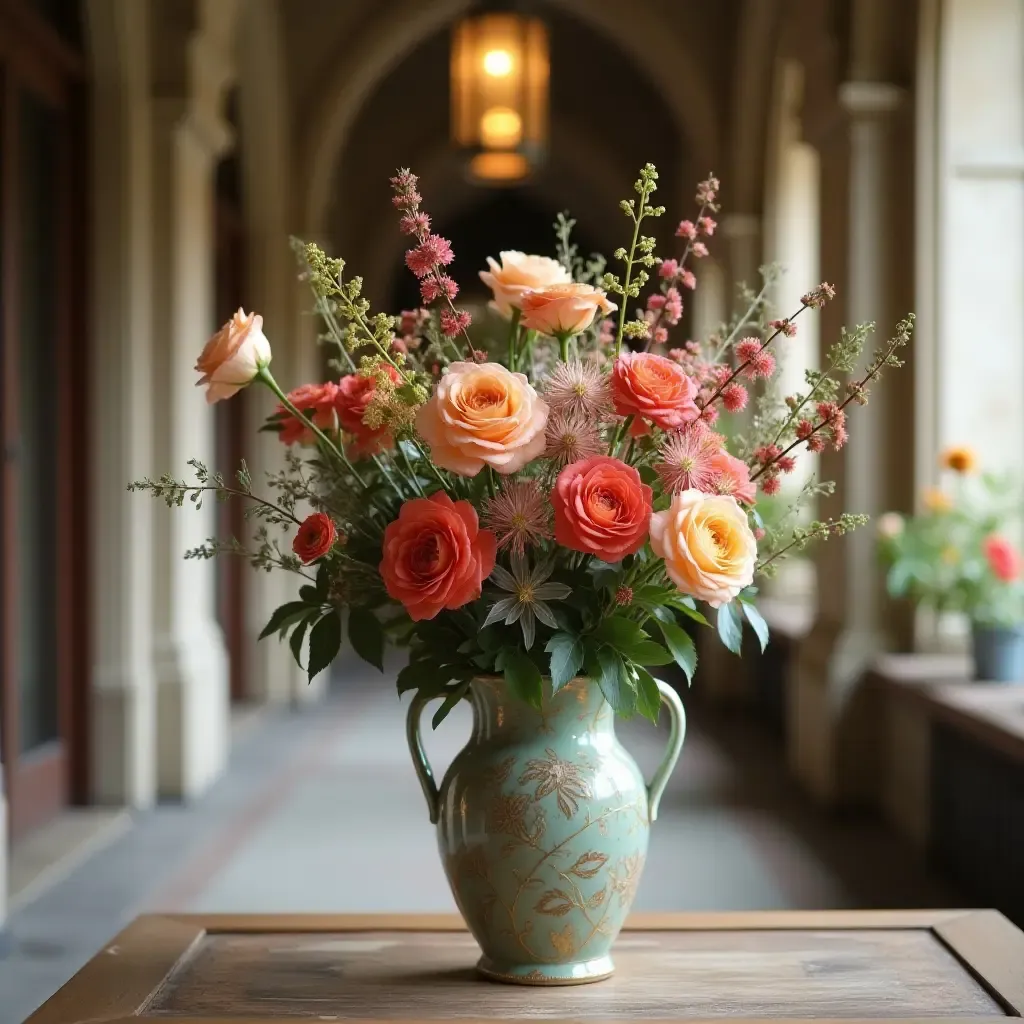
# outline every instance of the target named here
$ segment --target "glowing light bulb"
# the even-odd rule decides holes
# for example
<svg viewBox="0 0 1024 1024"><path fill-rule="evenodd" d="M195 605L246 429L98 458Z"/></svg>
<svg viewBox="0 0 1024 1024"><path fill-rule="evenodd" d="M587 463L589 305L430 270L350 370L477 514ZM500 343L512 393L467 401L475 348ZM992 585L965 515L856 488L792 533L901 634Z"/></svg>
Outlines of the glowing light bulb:
<svg viewBox="0 0 1024 1024"><path fill-rule="evenodd" d="M480 138L485 147L495 149L510 149L519 144L522 132L522 119L516 111L507 107L492 107L483 114L480 124Z"/></svg>
<svg viewBox="0 0 1024 1024"><path fill-rule="evenodd" d="M483 66L486 73L493 77L499 78L508 76L512 72L513 62L512 56L508 51L501 49L494 49L486 52L483 58Z"/></svg>

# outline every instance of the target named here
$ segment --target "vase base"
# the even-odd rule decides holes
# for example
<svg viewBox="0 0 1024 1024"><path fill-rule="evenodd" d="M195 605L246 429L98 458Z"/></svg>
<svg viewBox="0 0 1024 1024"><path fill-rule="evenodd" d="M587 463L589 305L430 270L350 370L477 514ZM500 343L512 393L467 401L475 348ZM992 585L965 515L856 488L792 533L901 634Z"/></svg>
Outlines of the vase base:
<svg viewBox="0 0 1024 1024"><path fill-rule="evenodd" d="M499 964L484 956L478 962L477 969L484 977L497 982L530 986L561 986L594 983L610 977L615 970L611 957L607 955L590 960L560 964Z"/></svg>

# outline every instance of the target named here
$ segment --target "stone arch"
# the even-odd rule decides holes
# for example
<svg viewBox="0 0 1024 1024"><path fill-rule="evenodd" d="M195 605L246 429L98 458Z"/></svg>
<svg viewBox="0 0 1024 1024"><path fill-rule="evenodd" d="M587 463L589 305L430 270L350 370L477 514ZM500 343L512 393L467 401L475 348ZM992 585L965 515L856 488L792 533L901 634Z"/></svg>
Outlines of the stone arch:
<svg viewBox="0 0 1024 1024"><path fill-rule="evenodd" d="M470 0L436 0L428 6L415 0L405 0L399 9L388 7L387 20L379 19L351 41L352 60L338 59L332 80L325 86L300 146L306 179L301 183L303 230L312 237L324 233L336 165L356 114L383 76L421 42L468 8ZM555 4L610 37L649 77L670 106L679 136L686 139L695 158L713 162L720 155L716 114L710 89L697 70L697 64L686 55L683 41L666 35L663 22L645 5L634 4L627 10L616 0L551 0Z"/></svg>

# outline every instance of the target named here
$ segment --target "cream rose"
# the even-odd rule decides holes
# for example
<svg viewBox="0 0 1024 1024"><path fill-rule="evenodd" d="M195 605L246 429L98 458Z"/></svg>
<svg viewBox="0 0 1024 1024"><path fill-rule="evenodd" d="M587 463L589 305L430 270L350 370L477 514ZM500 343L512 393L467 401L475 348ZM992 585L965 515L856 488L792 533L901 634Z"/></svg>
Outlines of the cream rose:
<svg viewBox="0 0 1024 1024"><path fill-rule="evenodd" d="M489 271L481 271L479 277L492 290L494 297L492 305L506 320L511 317L513 309L519 309L524 292L571 281L571 276L557 260L542 256L527 254L515 250L499 252L500 264L488 256Z"/></svg>
<svg viewBox="0 0 1024 1024"><path fill-rule="evenodd" d="M230 397L250 383L271 360L271 350L269 342L262 330L262 317L254 313L247 314L240 307L232 318L208 341L197 362L195 369L202 374L197 386L207 386L206 399L211 404Z"/></svg>
<svg viewBox="0 0 1024 1024"><path fill-rule="evenodd" d="M436 465L463 476L475 476L486 464L502 475L514 473L541 454L545 447L545 428L548 417L548 407L523 374L511 372L501 364L457 362L451 365L437 384L434 395L417 413L416 428L429 445L432 459Z"/></svg>
<svg viewBox="0 0 1024 1024"><path fill-rule="evenodd" d="M522 297L522 324L529 329L551 336L579 334L590 326L599 310L606 315L619 308L608 300L604 292L590 285L570 282L565 284L557 284L527 292Z"/></svg>
<svg viewBox="0 0 1024 1024"><path fill-rule="evenodd" d="M748 523L746 515L733 497L725 495L708 495L696 490L686 490L674 496L669 509L652 514L650 525L651 546L656 555L664 560L667 573L682 592L717 608L730 601L752 583L757 556L756 541Z"/></svg>

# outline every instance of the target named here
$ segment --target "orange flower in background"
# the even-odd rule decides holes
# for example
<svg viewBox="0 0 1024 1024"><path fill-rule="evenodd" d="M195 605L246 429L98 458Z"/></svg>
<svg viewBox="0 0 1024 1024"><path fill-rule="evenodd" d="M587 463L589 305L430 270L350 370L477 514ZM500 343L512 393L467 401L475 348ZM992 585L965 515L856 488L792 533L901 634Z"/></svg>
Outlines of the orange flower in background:
<svg viewBox="0 0 1024 1024"><path fill-rule="evenodd" d="M429 445L432 459L436 465L463 476L473 477L486 465L505 475L516 472L544 452L548 407L523 374L510 371L500 363L452 363L436 386L434 395L416 413L416 428Z"/></svg>
<svg viewBox="0 0 1024 1024"><path fill-rule="evenodd" d="M716 608L732 600L753 581L757 554L756 541L743 510L732 496L709 496L694 489L675 494L669 509L652 514L650 526L652 550L665 561L666 572L681 591Z"/></svg>
<svg viewBox="0 0 1024 1024"><path fill-rule="evenodd" d="M1004 582L1011 582L1019 578L1021 571L1021 558L1016 548L1005 538L998 535L990 535L983 543L983 549L986 559L993 574L1000 580Z"/></svg>
<svg viewBox="0 0 1024 1024"><path fill-rule="evenodd" d="M924 507L928 512L939 513L950 511L953 506L952 499L944 492L937 488L926 488L922 494L921 500Z"/></svg>
<svg viewBox="0 0 1024 1024"><path fill-rule="evenodd" d="M481 271L479 277L492 290L494 297L492 305L506 320L511 317L513 309L521 309L523 295L528 291L547 287L551 285L572 283L570 273L556 260L542 256L527 254L515 250L499 252L500 264L488 256L489 271Z"/></svg>
<svg viewBox="0 0 1024 1024"><path fill-rule="evenodd" d="M953 446L945 450L940 457L940 463L942 467L953 471L959 474L966 474L974 472L977 466L977 457L971 448L963 446Z"/></svg>
<svg viewBox="0 0 1024 1024"><path fill-rule="evenodd" d="M247 314L240 307L232 318L207 342L194 368L203 375L196 384L207 388L206 399L209 404L229 398L252 382L261 370L271 362L271 347L262 330L262 317L254 313Z"/></svg>
<svg viewBox="0 0 1024 1024"><path fill-rule="evenodd" d="M338 386L331 382L321 384L306 384L289 392L287 396L290 403L309 418L316 426L323 430L337 429L338 419L335 406L338 396ZM283 444L290 445L297 443L307 445L315 444L315 436L312 430L298 418L289 412L283 405L278 405L277 412L279 419L278 435Z"/></svg>
<svg viewBox="0 0 1024 1024"><path fill-rule="evenodd" d="M619 308L608 300L604 291L587 284L569 282L550 286L524 293L521 302L523 326L549 336L574 335L586 330L592 323L599 310L605 316Z"/></svg>
<svg viewBox="0 0 1024 1024"><path fill-rule="evenodd" d="M308 564L327 554L331 549L337 537L336 527L332 519L324 513L317 512L307 517L300 526L292 545L293 551L304 564Z"/></svg>
<svg viewBox="0 0 1024 1024"><path fill-rule="evenodd" d="M497 547L495 535L487 530L480 530L476 511L467 500L454 501L445 493L440 491L428 497L408 500L400 507L399 518L387 526L384 533L383 558L379 567L388 595L403 605L413 621L431 619L444 609L454 610L480 597L483 582L494 568Z"/></svg>
<svg viewBox="0 0 1024 1024"><path fill-rule="evenodd" d="M618 357L612 371L612 394L615 410L619 415L640 417L666 430L678 429L686 423L698 419L700 412L695 401L698 389L694 380L683 368L673 361L653 353L639 352L627 352Z"/></svg>
<svg viewBox="0 0 1024 1024"><path fill-rule="evenodd" d="M560 473L551 496L555 517L555 539L561 546L591 554L611 564L627 555L635 553L646 541L652 505L652 489L642 482L637 470L614 458L599 455L567 465Z"/></svg>

